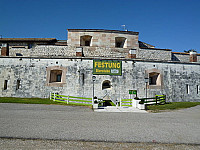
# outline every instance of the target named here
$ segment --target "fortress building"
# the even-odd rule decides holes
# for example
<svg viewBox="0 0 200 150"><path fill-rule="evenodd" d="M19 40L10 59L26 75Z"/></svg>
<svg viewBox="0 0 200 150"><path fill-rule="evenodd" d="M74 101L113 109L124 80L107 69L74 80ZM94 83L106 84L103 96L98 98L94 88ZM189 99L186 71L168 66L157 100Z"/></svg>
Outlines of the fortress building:
<svg viewBox="0 0 200 150"><path fill-rule="evenodd" d="M0 97L39 97L43 98L48 97L50 92L55 92L66 95L88 97L92 97L93 91L93 83L92 76L96 77L94 84L94 93L98 98L116 100L123 98L129 98L129 90L137 90L137 97L145 97L147 86L147 96L152 97L158 94L165 94L167 97L167 101L200 101L200 55L195 52L185 53L173 52L169 49L159 49L152 45L142 42L138 40L139 32L111 30L89 29L68 29L68 41L61 41L54 38L0 38L0 49L1 53L0 60ZM149 79L146 87L145 78Z"/></svg>

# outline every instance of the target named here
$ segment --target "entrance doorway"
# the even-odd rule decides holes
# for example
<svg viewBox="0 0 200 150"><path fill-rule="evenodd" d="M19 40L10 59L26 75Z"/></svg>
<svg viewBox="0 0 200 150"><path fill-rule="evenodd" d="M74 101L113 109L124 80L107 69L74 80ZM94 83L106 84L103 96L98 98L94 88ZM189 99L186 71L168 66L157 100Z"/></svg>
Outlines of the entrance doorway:
<svg viewBox="0 0 200 150"><path fill-rule="evenodd" d="M103 80L102 86L102 90L107 89L111 89L111 82L109 80L105 80L104 82Z"/></svg>
<svg viewBox="0 0 200 150"><path fill-rule="evenodd" d="M111 82L109 80L105 80L104 82L103 80L102 87L103 92L104 90L105 95L103 97L103 106L112 106L115 104L112 102L111 95Z"/></svg>

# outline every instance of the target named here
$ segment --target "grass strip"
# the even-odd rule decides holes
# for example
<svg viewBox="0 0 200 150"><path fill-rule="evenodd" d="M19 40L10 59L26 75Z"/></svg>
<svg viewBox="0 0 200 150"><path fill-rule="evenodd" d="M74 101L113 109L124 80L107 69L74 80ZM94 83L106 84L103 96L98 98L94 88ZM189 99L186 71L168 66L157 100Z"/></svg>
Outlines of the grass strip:
<svg viewBox="0 0 200 150"><path fill-rule="evenodd" d="M24 98L8 97L0 97L0 103L16 103L31 104L58 104L58 103L48 99L49 98Z"/></svg>
<svg viewBox="0 0 200 150"><path fill-rule="evenodd" d="M164 110L172 110L183 109L193 107L199 105L200 105L200 102L169 102L171 103L167 103L164 105L147 105L147 109L152 111L153 112L160 112Z"/></svg>
<svg viewBox="0 0 200 150"><path fill-rule="evenodd" d="M60 102L62 101L54 101L47 98L24 98L8 97L0 97L0 103L14 103L29 104L47 104L51 105L52 104L59 105L63 105L78 106L89 106L92 104L87 105L89 104L76 103L72 103L66 104L68 103L64 101Z"/></svg>

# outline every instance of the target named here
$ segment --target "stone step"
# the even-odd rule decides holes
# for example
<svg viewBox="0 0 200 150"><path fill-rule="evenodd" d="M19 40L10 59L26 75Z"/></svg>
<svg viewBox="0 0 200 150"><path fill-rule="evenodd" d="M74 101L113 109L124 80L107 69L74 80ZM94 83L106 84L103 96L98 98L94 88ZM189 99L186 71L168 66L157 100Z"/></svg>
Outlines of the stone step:
<svg viewBox="0 0 200 150"><path fill-rule="evenodd" d="M137 108L129 107L120 107L112 106L108 106L106 107L99 107L99 109L96 109L93 111L98 112L132 112L145 113L149 113L147 111L138 109Z"/></svg>

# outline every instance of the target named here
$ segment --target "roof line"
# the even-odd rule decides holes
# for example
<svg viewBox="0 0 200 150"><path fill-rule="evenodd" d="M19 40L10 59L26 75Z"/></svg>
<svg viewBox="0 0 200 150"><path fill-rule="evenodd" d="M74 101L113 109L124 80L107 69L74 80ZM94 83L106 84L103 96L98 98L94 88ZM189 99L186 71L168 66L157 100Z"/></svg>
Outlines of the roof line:
<svg viewBox="0 0 200 150"><path fill-rule="evenodd" d="M152 48L140 47L140 49L149 49L156 50L160 50L173 51L170 49L164 49L156 48Z"/></svg>
<svg viewBox="0 0 200 150"><path fill-rule="evenodd" d="M78 31L79 32L102 32L117 33L129 34L138 35L139 33L140 32L127 31L113 30L99 29L68 29L67 29L69 33L69 31L72 32Z"/></svg>
<svg viewBox="0 0 200 150"><path fill-rule="evenodd" d="M190 53L178 52L171 52L174 54L181 54L186 55L190 55ZM200 54L199 55L198 53L196 54L200 56Z"/></svg>
<svg viewBox="0 0 200 150"><path fill-rule="evenodd" d="M13 42L18 41L57 41L57 39L55 38L0 38L0 42L4 42L13 41Z"/></svg>

